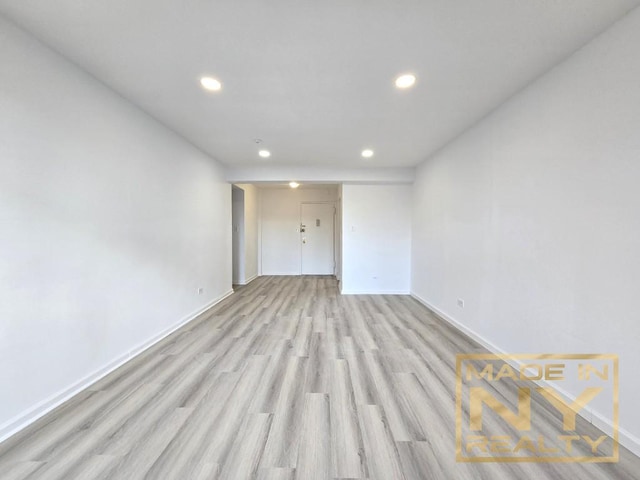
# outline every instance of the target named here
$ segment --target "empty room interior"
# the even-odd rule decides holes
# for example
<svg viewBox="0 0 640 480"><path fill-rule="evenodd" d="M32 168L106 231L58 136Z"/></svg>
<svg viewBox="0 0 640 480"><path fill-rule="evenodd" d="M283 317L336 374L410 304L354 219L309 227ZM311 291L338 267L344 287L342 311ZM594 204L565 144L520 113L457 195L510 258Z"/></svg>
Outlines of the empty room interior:
<svg viewBox="0 0 640 480"><path fill-rule="evenodd" d="M292 1L0 0L0 479L463 480L563 479L640 480L640 317L637 305L640 283L640 0L521 1L509 0Z"/></svg>

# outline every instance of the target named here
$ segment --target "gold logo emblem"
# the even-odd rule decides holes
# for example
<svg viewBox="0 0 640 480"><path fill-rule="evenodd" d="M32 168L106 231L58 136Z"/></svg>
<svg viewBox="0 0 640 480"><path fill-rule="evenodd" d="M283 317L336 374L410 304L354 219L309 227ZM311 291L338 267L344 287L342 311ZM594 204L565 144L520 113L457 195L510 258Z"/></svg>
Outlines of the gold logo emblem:
<svg viewBox="0 0 640 480"><path fill-rule="evenodd" d="M456 460L462 462L618 462L618 445L618 356L606 354L547 354L527 355L462 354L456 356ZM604 434L591 423L595 411L613 420L612 428ZM571 397L567 391L580 393Z"/></svg>

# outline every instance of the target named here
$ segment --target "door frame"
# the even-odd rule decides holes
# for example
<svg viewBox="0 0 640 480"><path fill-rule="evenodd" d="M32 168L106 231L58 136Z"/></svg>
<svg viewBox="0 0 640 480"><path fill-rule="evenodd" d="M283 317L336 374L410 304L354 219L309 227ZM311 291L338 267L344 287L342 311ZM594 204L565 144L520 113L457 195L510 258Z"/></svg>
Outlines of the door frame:
<svg viewBox="0 0 640 480"><path fill-rule="evenodd" d="M303 254L300 227L302 223L302 211L303 205L313 205L322 204L331 205L334 207L333 222L332 249L333 247L333 274L335 277L337 268L336 249L336 229L337 207L337 201L301 201L299 209L299 220L298 224L299 244L300 272L300 276L303 276L302 270L303 266L302 257Z"/></svg>
<svg viewBox="0 0 640 480"><path fill-rule="evenodd" d="M232 285L242 285L246 283L245 272L245 263L246 261L245 254L245 191L241 188L232 184L231 194L232 200L231 208L232 238ZM240 211L236 210L239 206Z"/></svg>

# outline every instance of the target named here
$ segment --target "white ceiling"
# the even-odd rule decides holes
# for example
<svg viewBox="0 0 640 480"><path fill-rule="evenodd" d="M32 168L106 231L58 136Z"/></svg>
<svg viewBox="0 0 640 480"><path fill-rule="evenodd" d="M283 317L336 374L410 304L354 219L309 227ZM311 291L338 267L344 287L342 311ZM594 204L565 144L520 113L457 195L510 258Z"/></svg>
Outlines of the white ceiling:
<svg viewBox="0 0 640 480"><path fill-rule="evenodd" d="M410 166L419 163L512 95L567 56L640 3L634 0L229 0L0 0L0 11L215 158L229 165ZM415 72L419 81L413 89L401 92L393 87L393 77L402 72ZM223 81L223 90L215 94L203 92L197 80L208 73ZM273 156L267 160L258 158L254 138L264 139L261 147L271 150ZM359 152L367 146L377 152L371 160L362 159Z"/></svg>

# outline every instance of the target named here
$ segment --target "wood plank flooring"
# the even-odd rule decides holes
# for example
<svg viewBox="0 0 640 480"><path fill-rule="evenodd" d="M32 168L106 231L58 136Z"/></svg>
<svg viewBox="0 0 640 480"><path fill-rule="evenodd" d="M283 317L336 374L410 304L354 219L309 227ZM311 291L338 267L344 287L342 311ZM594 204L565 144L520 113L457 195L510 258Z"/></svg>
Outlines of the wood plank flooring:
<svg viewBox="0 0 640 480"><path fill-rule="evenodd" d="M408 296L340 296L335 277L260 277L194 321L21 432L0 445L0 479L34 479L258 479L262 480L367 479L384 480L640 479L640 460L622 448L619 464L479 464L455 463L455 354L485 351Z"/></svg>

